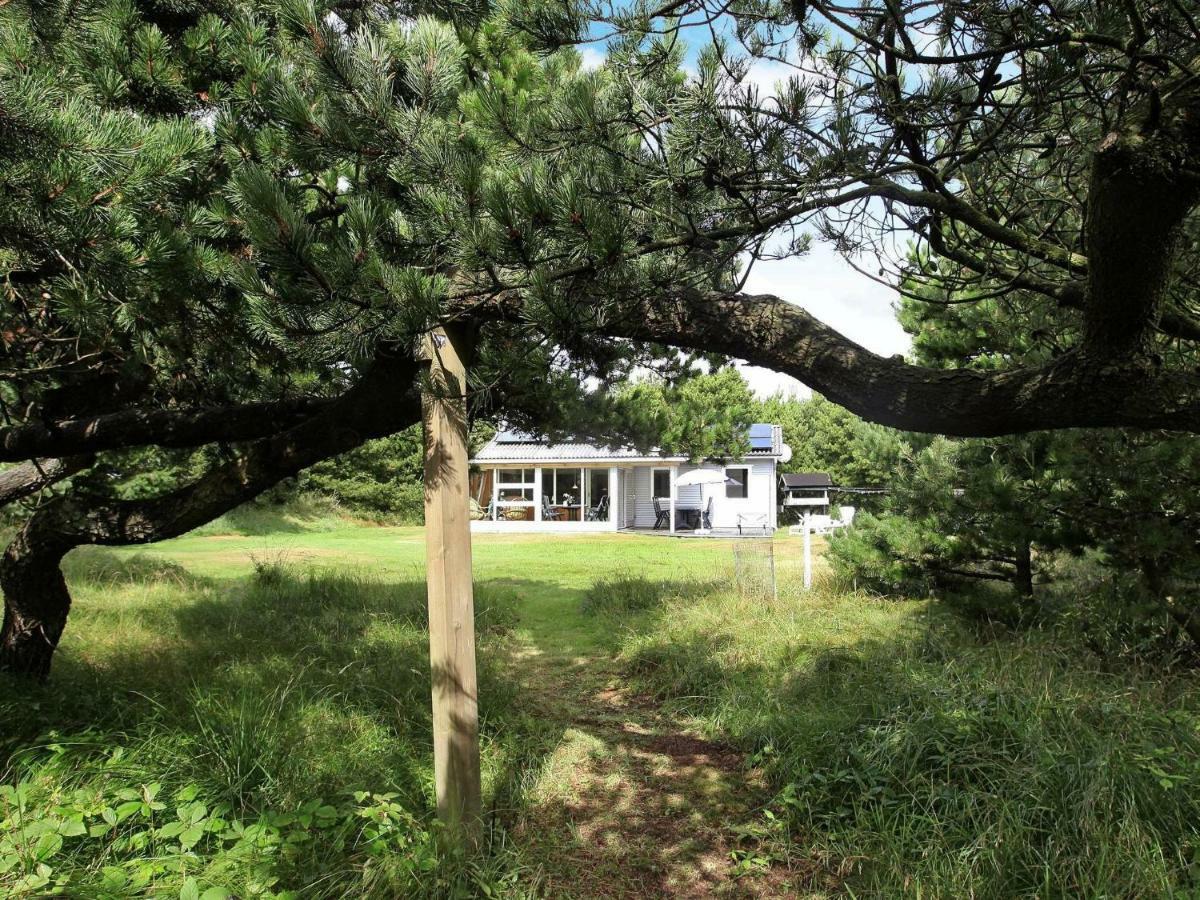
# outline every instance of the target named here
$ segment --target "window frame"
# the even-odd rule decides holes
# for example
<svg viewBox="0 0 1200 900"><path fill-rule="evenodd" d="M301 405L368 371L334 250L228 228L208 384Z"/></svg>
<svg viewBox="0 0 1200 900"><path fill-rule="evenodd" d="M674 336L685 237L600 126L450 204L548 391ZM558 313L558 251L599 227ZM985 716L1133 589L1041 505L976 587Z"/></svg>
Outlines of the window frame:
<svg viewBox="0 0 1200 900"><path fill-rule="evenodd" d="M537 483L537 468L521 467L495 468L494 491L495 503L498 508L523 507L533 507ZM503 499L502 494L506 491L512 492L519 491L522 499ZM521 480L505 480L504 476L516 474Z"/></svg>
<svg viewBox="0 0 1200 900"><path fill-rule="evenodd" d="M740 500L749 499L750 466L733 466L724 468L723 473L726 479L739 480L729 473L740 471L744 473L744 476L740 483L741 494L731 494L730 491L734 489L734 485L725 484L725 498L728 499Z"/></svg>
<svg viewBox="0 0 1200 900"><path fill-rule="evenodd" d="M651 468L651 488L650 493L652 498L657 499L669 499L671 495L671 468L655 466ZM660 494L655 491L655 481L657 476L660 472L665 474L667 479L667 490L665 494Z"/></svg>

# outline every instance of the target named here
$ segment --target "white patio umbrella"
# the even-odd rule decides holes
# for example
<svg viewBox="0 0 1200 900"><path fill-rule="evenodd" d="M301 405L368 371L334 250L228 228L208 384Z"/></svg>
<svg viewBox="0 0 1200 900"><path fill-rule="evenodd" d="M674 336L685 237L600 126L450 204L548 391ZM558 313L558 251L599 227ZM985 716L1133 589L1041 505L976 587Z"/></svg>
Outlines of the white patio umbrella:
<svg viewBox="0 0 1200 900"><path fill-rule="evenodd" d="M725 476L724 472L712 469L701 468L686 472L676 478L675 483L676 487L699 485L701 489L701 527L696 529L694 533L703 534L710 534L710 529L703 527L704 522L703 518L706 506L705 486L710 485L718 485L738 484L735 480Z"/></svg>

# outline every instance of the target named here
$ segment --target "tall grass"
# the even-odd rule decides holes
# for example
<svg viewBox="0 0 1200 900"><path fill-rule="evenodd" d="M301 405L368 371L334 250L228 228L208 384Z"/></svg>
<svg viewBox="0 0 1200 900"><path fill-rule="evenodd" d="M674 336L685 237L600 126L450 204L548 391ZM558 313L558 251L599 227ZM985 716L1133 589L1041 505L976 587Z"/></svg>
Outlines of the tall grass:
<svg viewBox="0 0 1200 900"><path fill-rule="evenodd" d="M763 824L775 834L779 854L802 862L813 890L845 891L859 897L1194 896L1200 885L1195 864L1200 844L1200 687L1195 678L1097 672L1090 660L1036 634L984 641L924 604L883 601L845 593L828 582L810 594L785 589L777 604L744 602L727 593L663 606L625 637L620 659L635 685L690 716L697 727L742 744L768 774L774 796Z"/></svg>
<svg viewBox="0 0 1200 900"><path fill-rule="evenodd" d="M71 896L187 896L192 887L210 899L220 896L283 896L287 890L313 897L467 896L508 885L520 874L515 855L500 844L481 864L446 855L440 848L433 820L426 587L417 581L388 582L361 570L303 570L273 561L261 562L252 577L231 583L205 581L149 556L121 556L98 550L74 556L68 569L78 602L49 687L0 680L0 852L0 896L40 896L55 889ZM480 691L487 791L503 790L523 765L513 688L492 663L515 621L514 596L481 586L477 592L481 656Z"/></svg>

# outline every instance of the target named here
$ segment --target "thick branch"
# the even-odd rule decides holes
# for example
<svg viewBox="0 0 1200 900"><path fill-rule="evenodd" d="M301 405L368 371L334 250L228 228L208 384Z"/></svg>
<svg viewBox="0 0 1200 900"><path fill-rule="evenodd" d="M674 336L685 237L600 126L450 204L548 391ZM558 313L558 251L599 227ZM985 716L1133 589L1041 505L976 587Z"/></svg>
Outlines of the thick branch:
<svg viewBox="0 0 1200 900"><path fill-rule="evenodd" d="M68 496L34 513L21 534L67 549L82 544L128 544L153 542L180 535L255 497L284 478L292 476L319 461L357 447L366 440L391 434L420 421L420 397L411 389L419 373L419 362L401 357L380 357L355 387L314 416L284 432L253 443L235 459L213 469L197 481L169 493L146 500L93 503L88 498ZM0 564L0 572L8 561L8 554Z"/></svg>
<svg viewBox="0 0 1200 900"><path fill-rule="evenodd" d="M900 357L880 358L822 323L802 309L771 295L747 295L685 290L623 303L622 310L599 327L603 334L725 354L789 374L866 419L906 430L962 436L990 436L1051 428L1125 426L1200 431L1200 373L1158 371L1142 361L1098 363L1085 355L1067 354L1047 364L1001 372L932 369L906 364Z"/></svg>
<svg viewBox="0 0 1200 900"><path fill-rule="evenodd" d="M71 419L48 424L27 424L0 429L0 461L17 461L39 456L59 457L140 446L193 447L217 441L241 441L258 439L287 429L329 404L328 400L302 398L197 409L133 409L86 418Z"/></svg>
<svg viewBox="0 0 1200 900"><path fill-rule="evenodd" d="M70 596L58 565L69 550L82 544L134 544L161 540L182 534L243 503L282 480L321 460L353 448L371 438L388 435L420 420L420 399L412 388L422 365L409 357L380 356L356 386L312 417L282 433L255 441L237 459L215 468L195 482L159 497L135 501L95 500L73 493L55 499L34 513L6 549L0 561L0 584L5 596L5 620L0 636L0 668L39 678L46 677L70 608Z"/></svg>
<svg viewBox="0 0 1200 900"><path fill-rule="evenodd" d="M95 455L84 454L76 456L58 459L53 458L31 461L0 471L0 507L33 494L89 467L94 463Z"/></svg>

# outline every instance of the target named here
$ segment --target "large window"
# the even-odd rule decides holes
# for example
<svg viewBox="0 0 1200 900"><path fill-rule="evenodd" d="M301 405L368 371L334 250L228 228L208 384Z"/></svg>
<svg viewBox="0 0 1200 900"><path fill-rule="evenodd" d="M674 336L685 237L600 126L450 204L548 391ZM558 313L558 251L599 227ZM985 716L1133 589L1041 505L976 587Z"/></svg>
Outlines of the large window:
<svg viewBox="0 0 1200 900"><path fill-rule="evenodd" d="M652 470L652 496L661 499L669 498L671 493L671 474L670 469L660 468L656 468Z"/></svg>
<svg viewBox="0 0 1200 900"><path fill-rule="evenodd" d="M726 468L724 472L726 478L734 483L726 482L726 497L732 499L744 499L748 497L748 480L749 468Z"/></svg>
<svg viewBox="0 0 1200 900"><path fill-rule="evenodd" d="M588 482L588 495L587 502L590 507L595 508L599 506L603 498L607 497L609 485L609 473L607 469L596 468L587 470Z"/></svg>
<svg viewBox="0 0 1200 900"><path fill-rule="evenodd" d="M500 469L496 470L497 499L500 503L519 505L526 503L532 504L534 498L535 478L535 469Z"/></svg>
<svg viewBox="0 0 1200 900"><path fill-rule="evenodd" d="M575 468L543 468L542 473L542 494L552 504L575 505L583 503L583 470Z"/></svg>

